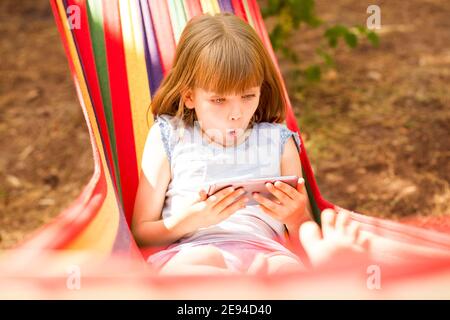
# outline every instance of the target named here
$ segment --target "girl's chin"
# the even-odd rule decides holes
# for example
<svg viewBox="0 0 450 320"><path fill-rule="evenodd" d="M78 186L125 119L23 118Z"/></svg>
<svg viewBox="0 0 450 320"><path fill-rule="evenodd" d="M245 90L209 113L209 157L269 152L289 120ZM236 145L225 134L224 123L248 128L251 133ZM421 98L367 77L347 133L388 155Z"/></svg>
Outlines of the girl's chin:
<svg viewBox="0 0 450 320"><path fill-rule="evenodd" d="M231 130L233 131L228 131L226 137L228 139L234 139L238 137L238 134L236 130Z"/></svg>
<svg viewBox="0 0 450 320"><path fill-rule="evenodd" d="M226 137L226 144L229 145L235 145L242 137L243 133L240 133L235 131L233 132L227 132Z"/></svg>
<svg viewBox="0 0 450 320"><path fill-rule="evenodd" d="M245 133L246 132L241 132L238 130L228 130L224 133L224 137L217 137L213 138L213 141L217 143L221 144L224 146L232 146L237 144Z"/></svg>

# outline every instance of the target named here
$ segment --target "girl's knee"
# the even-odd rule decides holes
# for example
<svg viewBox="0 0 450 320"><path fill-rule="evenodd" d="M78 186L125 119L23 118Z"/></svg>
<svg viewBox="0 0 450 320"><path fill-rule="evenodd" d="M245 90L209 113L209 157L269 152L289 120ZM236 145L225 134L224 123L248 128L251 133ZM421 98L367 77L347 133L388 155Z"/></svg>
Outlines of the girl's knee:
<svg viewBox="0 0 450 320"><path fill-rule="evenodd" d="M203 245L181 250L171 259L170 263L180 263L196 265L207 265L221 267L226 268L225 260L223 255L219 249L211 245Z"/></svg>
<svg viewBox="0 0 450 320"><path fill-rule="evenodd" d="M284 255L276 255L267 258L268 266L268 274L275 274L293 272L305 271L305 268L302 263L295 259L291 257Z"/></svg>

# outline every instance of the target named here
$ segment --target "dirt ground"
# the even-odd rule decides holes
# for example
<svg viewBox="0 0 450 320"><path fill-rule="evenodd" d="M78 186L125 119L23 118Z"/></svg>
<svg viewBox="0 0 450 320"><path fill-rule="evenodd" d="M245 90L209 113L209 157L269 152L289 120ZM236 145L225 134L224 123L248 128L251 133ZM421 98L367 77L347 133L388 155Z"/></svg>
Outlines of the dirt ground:
<svg viewBox="0 0 450 320"><path fill-rule="evenodd" d="M380 47L374 48L365 43L352 51L341 45L336 54L336 70L327 73L324 80L317 85L309 87L301 94L291 94L298 113L298 118L312 163L316 171L319 185L326 198L339 205L372 215L391 218L439 229L450 213L450 98L448 94L450 79L450 3L446 1L359 1L341 0L336 2L318 1L317 10L325 21L350 25L364 24L368 15L365 10L369 4L377 4L381 9ZM322 31L298 32L292 43L301 56L309 57L311 45Z"/></svg>
<svg viewBox="0 0 450 320"><path fill-rule="evenodd" d="M369 4L378 4L381 9L380 47L374 48L365 42L353 51L341 45L336 53L336 69L326 72L322 81L299 92L293 88L294 80L287 75L291 64L280 56L279 60L299 122L303 137L321 189L326 198L341 206L370 215L375 215L435 229L449 224L450 206L450 99L448 95L450 75L450 3L444 0L378 1L341 0L332 2L321 0L317 2L317 12L326 23L364 24L368 15L365 10ZM10 248L35 229L49 221L72 202L89 180L93 171L92 155L87 129L70 76L68 66L47 1L25 1L1 0L0 5L1 59L0 102L0 248ZM324 29L301 29L291 40L291 45L304 61L314 61L313 51Z"/></svg>

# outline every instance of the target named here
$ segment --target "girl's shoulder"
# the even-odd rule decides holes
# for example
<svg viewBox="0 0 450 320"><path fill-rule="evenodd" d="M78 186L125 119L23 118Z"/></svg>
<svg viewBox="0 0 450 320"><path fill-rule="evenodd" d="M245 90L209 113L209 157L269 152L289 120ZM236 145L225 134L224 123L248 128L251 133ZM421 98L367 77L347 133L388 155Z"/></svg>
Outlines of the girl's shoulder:
<svg viewBox="0 0 450 320"><path fill-rule="evenodd" d="M160 114L155 117L155 124L157 124L162 128L174 130L176 130L179 125L179 122L178 117L172 115L166 114Z"/></svg>
<svg viewBox="0 0 450 320"><path fill-rule="evenodd" d="M183 125L182 127L181 121L178 117L167 114L160 114L155 117L154 125L158 127L161 134L161 138L169 160L169 163L171 163L172 157L172 152L176 143L177 143L179 139L182 135Z"/></svg>
<svg viewBox="0 0 450 320"><path fill-rule="evenodd" d="M260 122L258 125L258 132L266 132L266 134L274 138L279 142L280 148L280 152L282 153L285 145L290 137L293 137L295 143L299 152L300 152L301 148L301 140L299 136L298 132L292 131L287 127L285 123L264 122Z"/></svg>

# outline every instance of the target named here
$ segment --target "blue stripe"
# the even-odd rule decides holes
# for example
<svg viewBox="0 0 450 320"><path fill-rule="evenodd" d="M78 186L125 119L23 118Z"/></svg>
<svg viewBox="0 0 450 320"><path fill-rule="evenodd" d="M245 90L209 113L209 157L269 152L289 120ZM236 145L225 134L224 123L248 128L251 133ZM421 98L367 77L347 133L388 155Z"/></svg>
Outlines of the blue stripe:
<svg viewBox="0 0 450 320"><path fill-rule="evenodd" d="M151 96L153 97L161 82L163 78L163 74L161 65L161 61L156 40L153 26L153 22L151 18L150 10L148 4L146 0L139 0L140 6L141 14L143 25L143 31L145 56L149 83Z"/></svg>

